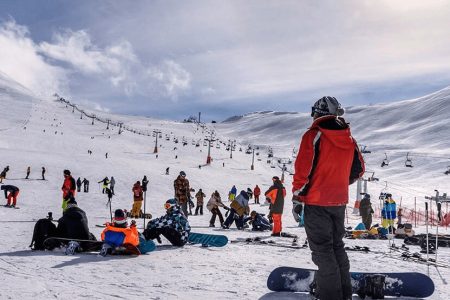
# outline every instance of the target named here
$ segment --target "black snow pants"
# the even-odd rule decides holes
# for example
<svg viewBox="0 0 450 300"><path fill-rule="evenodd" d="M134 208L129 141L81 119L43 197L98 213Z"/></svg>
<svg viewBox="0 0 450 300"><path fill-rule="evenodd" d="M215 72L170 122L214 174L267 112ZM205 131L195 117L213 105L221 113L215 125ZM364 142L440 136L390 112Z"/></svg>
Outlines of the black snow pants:
<svg viewBox="0 0 450 300"><path fill-rule="evenodd" d="M352 291L350 275L349 271L350 267L349 260L344 248L343 238L345 234L345 228L344 224L345 216L345 206L318 206L306 205L304 213L305 228L310 248L312 252L312 260L318 267L315 278L317 285L317 297L322 300L330 300L351 299Z"/></svg>
<svg viewBox="0 0 450 300"><path fill-rule="evenodd" d="M180 246L180 247L185 245L185 243L181 238L181 233L174 229L169 227L164 227L162 228L155 228L145 229L143 233L146 239L147 240L159 238L160 235L163 235L172 245L176 246Z"/></svg>

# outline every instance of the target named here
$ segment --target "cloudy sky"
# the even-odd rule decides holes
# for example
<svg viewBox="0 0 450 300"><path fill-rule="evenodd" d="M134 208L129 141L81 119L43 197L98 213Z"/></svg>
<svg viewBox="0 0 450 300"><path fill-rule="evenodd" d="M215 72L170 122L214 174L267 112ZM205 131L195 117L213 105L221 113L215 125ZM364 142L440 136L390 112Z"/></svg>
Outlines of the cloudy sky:
<svg viewBox="0 0 450 300"><path fill-rule="evenodd" d="M113 112L180 119L201 111L206 119L220 120L233 115L262 110L295 111L308 112L312 102L324 95L336 96L344 106L401 100L420 96L450 85L450 0L407 0L277 1L256 0L224 1L134 1L74 0L0 1L0 74L12 78L39 95L50 95L56 92L74 102Z"/></svg>

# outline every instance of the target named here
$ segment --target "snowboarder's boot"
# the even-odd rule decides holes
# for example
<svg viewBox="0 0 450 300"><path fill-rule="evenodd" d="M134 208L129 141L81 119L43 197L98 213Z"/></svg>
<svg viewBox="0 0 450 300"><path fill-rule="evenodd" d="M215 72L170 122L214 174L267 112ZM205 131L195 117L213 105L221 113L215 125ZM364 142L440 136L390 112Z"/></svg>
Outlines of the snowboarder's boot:
<svg viewBox="0 0 450 300"><path fill-rule="evenodd" d="M112 253L112 248L109 244L105 243L102 245L102 249L100 251L99 255L103 256L103 257L107 256L107 255Z"/></svg>
<svg viewBox="0 0 450 300"><path fill-rule="evenodd" d="M373 299L384 299L385 277L386 276L379 274L375 274L377 275L371 275L365 276L364 281L364 286L359 289L358 293L357 293L359 297L363 299L367 296L369 296Z"/></svg>
<svg viewBox="0 0 450 300"><path fill-rule="evenodd" d="M215 225L211 223L209 226L210 227L215 227Z"/></svg>
<svg viewBox="0 0 450 300"><path fill-rule="evenodd" d="M74 241L70 241L68 245L65 250L65 254L68 255L74 255L75 251L76 252L78 248L79 250L80 244L78 242Z"/></svg>

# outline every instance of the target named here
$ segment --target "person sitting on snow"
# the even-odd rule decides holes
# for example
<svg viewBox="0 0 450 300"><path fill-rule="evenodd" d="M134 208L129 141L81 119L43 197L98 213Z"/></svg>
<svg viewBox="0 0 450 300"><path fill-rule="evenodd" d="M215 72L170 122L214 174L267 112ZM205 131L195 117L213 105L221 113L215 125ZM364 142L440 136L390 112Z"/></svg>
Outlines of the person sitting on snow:
<svg viewBox="0 0 450 300"><path fill-rule="evenodd" d="M88 219L85 212L80 208L79 208L75 199L72 195L67 202L67 205L62 217L58 221L58 225L56 229L56 237L69 239L80 240L96 240L94 236L89 232ZM74 241L67 241L67 243L61 242L53 246L60 246L60 244L67 244L66 254L73 255L77 251L82 251L84 244Z"/></svg>
<svg viewBox="0 0 450 300"><path fill-rule="evenodd" d="M113 251L114 248L122 246L126 244L130 244L138 248L139 242L139 234L137 230L135 221L132 219L131 224L128 228L127 218L125 212L121 209L117 209L114 213L113 223L106 223L106 227L101 234L101 239L104 243L100 255L105 256Z"/></svg>
<svg viewBox="0 0 450 300"><path fill-rule="evenodd" d="M244 218L244 223L249 222L252 226L252 231L259 231L272 230L272 227L268 219L266 219L264 214L257 213L256 211L252 211L249 217Z"/></svg>
<svg viewBox="0 0 450 300"><path fill-rule="evenodd" d="M149 221L146 228L143 233L146 239L146 240L155 239L160 243L161 243L160 235L163 235L172 245L177 246L183 246L187 243L189 235L191 228L187 219L181 210L181 208L178 204L176 199L170 199L165 202L164 206L166 210L166 215L160 217Z"/></svg>

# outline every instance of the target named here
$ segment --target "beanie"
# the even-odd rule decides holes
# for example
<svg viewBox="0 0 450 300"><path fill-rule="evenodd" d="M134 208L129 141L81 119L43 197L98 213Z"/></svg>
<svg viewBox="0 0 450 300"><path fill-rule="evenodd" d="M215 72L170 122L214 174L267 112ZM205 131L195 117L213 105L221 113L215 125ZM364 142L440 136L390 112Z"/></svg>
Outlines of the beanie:
<svg viewBox="0 0 450 300"><path fill-rule="evenodd" d="M114 213L114 220L113 218L114 223L121 224L123 224L127 222L127 219L125 214L123 210L121 209L116 209Z"/></svg>

